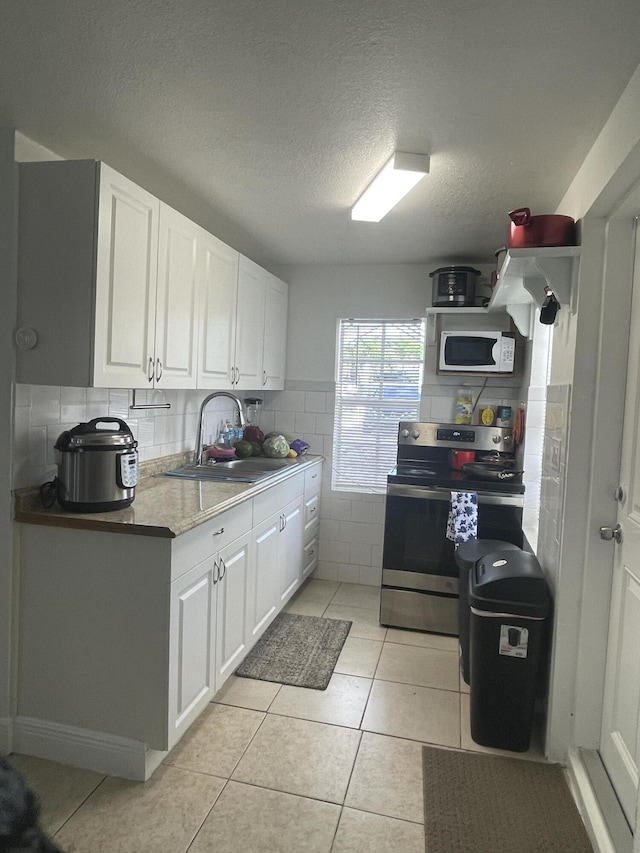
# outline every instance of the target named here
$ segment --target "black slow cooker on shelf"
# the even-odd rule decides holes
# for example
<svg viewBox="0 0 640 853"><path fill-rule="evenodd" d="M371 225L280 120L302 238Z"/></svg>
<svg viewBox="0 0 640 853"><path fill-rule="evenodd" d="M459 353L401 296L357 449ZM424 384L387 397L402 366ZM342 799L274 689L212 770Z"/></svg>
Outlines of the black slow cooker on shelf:
<svg viewBox="0 0 640 853"><path fill-rule="evenodd" d="M138 478L138 461L137 444L127 423L117 418L105 417L81 423L59 435L54 448L58 472L56 480L56 497L62 508L77 512L103 512L126 508L133 502Z"/></svg>
<svg viewBox="0 0 640 853"><path fill-rule="evenodd" d="M475 305L475 291L477 277L481 275L480 271L474 268L466 266L452 266L435 269L429 276L433 279L432 294L432 306L437 307L471 307Z"/></svg>

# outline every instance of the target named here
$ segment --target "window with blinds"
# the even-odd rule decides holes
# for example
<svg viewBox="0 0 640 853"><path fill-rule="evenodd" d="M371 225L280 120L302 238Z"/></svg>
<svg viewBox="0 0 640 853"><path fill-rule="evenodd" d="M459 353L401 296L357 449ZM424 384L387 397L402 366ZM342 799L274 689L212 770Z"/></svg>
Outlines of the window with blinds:
<svg viewBox="0 0 640 853"><path fill-rule="evenodd" d="M336 363L336 400L334 422L332 489L359 492L385 492L386 476L396 462L398 424L400 420L418 420L424 359L425 325L423 320L338 320Z"/></svg>

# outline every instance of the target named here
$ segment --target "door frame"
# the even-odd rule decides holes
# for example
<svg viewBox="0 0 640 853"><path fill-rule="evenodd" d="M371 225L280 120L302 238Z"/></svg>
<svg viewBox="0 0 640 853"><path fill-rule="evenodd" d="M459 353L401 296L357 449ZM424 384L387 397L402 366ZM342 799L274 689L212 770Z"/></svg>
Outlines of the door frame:
<svg viewBox="0 0 640 853"><path fill-rule="evenodd" d="M614 553L612 543L601 540L598 527L615 523L617 505L613 496L619 480L633 269L633 215L640 213L640 168L614 200L605 192L583 220L583 248L579 293L580 303L590 306L578 320L572 396L590 397L591 421L576 419L572 409L569 431L570 448L580 450L582 465L589 468L587 494L568 496L565 508L565 533L569 534L562 544L561 564L571 561L571 550L577 548L576 532L583 532L578 557L582 571L573 575L573 585L561 582L558 591L559 604L555 630L566 637L566 626L560 625L564 613L578 614L570 648L562 655L556 650L552 680L559 684L568 671L576 672L570 688L550 708L547 753L552 760L568 761L573 781L582 788L578 797L593 828L602 824L603 814L591 790L578 749L598 750L600 740ZM595 364L582 371L583 357L592 349L597 341ZM563 740L565 756L561 756Z"/></svg>

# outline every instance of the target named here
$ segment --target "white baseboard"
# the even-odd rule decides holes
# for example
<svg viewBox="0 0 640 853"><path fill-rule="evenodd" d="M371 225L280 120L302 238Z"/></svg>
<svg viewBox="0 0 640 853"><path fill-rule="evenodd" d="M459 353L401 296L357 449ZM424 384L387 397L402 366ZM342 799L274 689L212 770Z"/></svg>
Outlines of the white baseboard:
<svg viewBox="0 0 640 853"><path fill-rule="evenodd" d="M13 751L13 718L0 718L0 755L7 755Z"/></svg>
<svg viewBox="0 0 640 853"><path fill-rule="evenodd" d="M136 781L146 781L168 753L147 749L145 743L106 734L26 717L16 717L13 722L12 751Z"/></svg>
<svg viewBox="0 0 640 853"><path fill-rule="evenodd" d="M595 794L588 774L578 751L571 748L567 757L567 775L572 794L585 824L588 835L596 853L618 853L609 833L605 819Z"/></svg>

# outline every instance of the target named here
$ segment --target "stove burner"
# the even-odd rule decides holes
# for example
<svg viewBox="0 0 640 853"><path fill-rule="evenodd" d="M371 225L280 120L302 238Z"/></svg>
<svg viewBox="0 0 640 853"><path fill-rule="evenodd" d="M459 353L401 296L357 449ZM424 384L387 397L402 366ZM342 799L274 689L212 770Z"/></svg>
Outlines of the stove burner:
<svg viewBox="0 0 640 853"><path fill-rule="evenodd" d="M405 476L426 477L434 477L443 472L441 468L438 470L434 468L422 467L412 467L398 466L398 472Z"/></svg>

